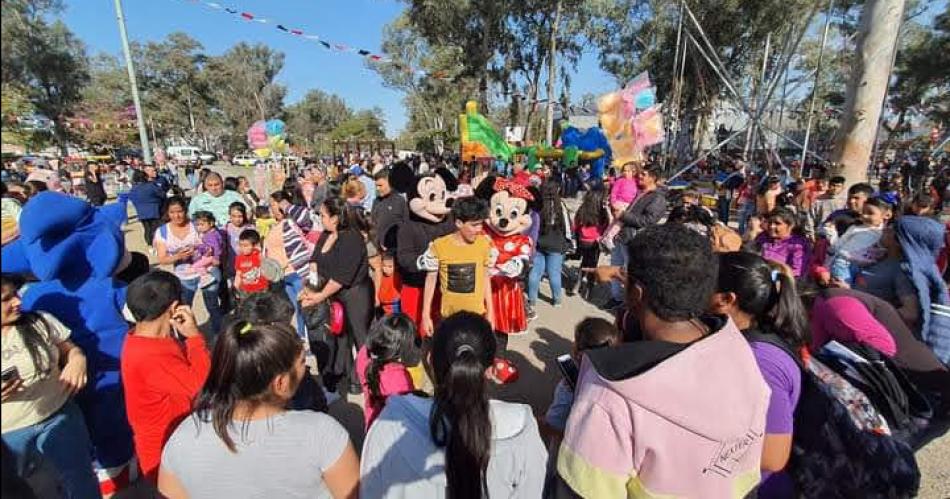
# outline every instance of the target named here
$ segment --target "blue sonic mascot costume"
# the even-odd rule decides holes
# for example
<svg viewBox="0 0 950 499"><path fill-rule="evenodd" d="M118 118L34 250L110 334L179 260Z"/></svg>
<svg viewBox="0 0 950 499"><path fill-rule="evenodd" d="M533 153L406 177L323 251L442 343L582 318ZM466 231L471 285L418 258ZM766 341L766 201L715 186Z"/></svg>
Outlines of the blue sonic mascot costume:
<svg viewBox="0 0 950 499"><path fill-rule="evenodd" d="M127 421L119 369L119 358L129 326L122 314L126 295L126 285L113 276L127 260L122 227L127 217L125 199L98 209L80 199L59 193L41 192L24 205L20 221L20 237L2 248L2 272L31 274L39 280L28 286L22 298L24 310L48 312L71 329L71 338L84 352L87 358L90 383L76 398L83 412L95 450L95 463L103 493L112 493L128 484L134 471L131 465L133 454L132 432Z"/></svg>

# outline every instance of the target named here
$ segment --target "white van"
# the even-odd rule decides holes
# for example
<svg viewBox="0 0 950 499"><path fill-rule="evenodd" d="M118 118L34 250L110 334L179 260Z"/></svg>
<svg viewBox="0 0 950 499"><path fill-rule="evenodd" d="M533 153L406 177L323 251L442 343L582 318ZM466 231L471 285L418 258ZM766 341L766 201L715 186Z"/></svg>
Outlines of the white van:
<svg viewBox="0 0 950 499"><path fill-rule="evenodd" d="M191 146L171 146L167 148L167 154L168 158L175 161L180 164L196 164L201 158L201 151L199 148Z"/></svg>

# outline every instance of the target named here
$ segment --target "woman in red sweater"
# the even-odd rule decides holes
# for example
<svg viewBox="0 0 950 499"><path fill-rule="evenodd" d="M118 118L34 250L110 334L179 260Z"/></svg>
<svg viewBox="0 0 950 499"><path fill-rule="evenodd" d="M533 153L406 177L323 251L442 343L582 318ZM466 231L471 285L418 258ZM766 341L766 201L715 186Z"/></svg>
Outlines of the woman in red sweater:
<svg viewBox="0 0 950 499"><path fill-rule="evenodd" d="M179 279L166 271L152 271L132 282L128 287L127 304L137 323L126 339L121 356L121 371L128 419L133 431L135 447L141 469L147 481L156 482L163 447L174 429L191 411L192 402L205 382L210 368L210 357L204 340L197 327L193 313L189 307L180 303L182 288Z"/></svg>

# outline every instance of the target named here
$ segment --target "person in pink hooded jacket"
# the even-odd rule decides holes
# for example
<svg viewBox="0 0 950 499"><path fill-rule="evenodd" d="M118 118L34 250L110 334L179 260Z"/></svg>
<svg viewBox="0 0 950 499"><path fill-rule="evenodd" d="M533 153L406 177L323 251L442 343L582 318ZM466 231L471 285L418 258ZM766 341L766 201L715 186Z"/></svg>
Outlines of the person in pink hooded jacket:
<svg viewBox="0 0 950 499"><path fill-rule="evenodd" d="M722 315L703 315L717 284L718 264L707 239L685 226L653 226L642 229L629 244L630 261L638 263L627 268L626 299L628 308L625 344L587 352L582 361L574 402L557 460L558 486L583 497L696 497L711 498L744 497L758 485L770 391L762 377L750 346L731 319Z"/></svg>

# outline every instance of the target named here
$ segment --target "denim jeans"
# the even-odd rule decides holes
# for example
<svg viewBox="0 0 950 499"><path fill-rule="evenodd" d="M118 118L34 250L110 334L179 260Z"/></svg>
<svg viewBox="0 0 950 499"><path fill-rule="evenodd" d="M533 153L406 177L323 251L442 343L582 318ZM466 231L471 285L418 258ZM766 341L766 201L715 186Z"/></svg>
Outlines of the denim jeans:
<svg viewBox="0 0 950 499"><path fill-rule="evenodd" d="M220 333L224 313L222 311L219 299L219 288L222 284L222 274L219 268L212 268L210 271L215 278L215 282L201 289L201 292L205 307L208 312L212 330L213 337ZM199 278L181 280L183 291L182 302L192 306L199 287Z"/></svg>
<svg viewBox="0 0 950 499"><path fill-rule="evenodd" d="M610 265L626 268L628 261L628 257L626 245L618 241L615 241L615 245L611 251L610 258ZM620 302L624 302L624 289L622 283L614 279L610 284L611 297L615 300Z"/></svg>
<svg viewBox="0 0 950 499"><path fill-rule="evenodd" d="M93 471L92 456L92 446L82 414L73 401L67 401L60 409L45 420L37 424L1 434L3 441L15 458L17 471L20 476L27 477L47 460L56 473L65 498L97 498L101 497L98 479Z"/></svg>
<svg viewBox="0 0 950 499"><path fill-rule="evenodd" d="M528 279L528 298L529 302L532 306L536 304L541 280L546 272L551 286L552 296L553 303L560 303L562 294L561 273L564 260L564 255L560 253L546 253L538 249L534 255L532 267Z"/></svg>
<svg viewBox="0 0 950 499"><path fill-rule="evenodd" d="M747 227L748 221L756 212L756 203L751 201L744 204L739 216L738 230L740 235L744 235L746 231Z"/></svg>
<svg viewBox="0 0 950 499"><path fill-rule="evenodd" d="M302 311L297 297L304 287L304 283L301 277L295 273L289 273L284 276L284 289L294 306L296 319L297 331L298 336L305 339L307 338L307 331Z"/></svg>

